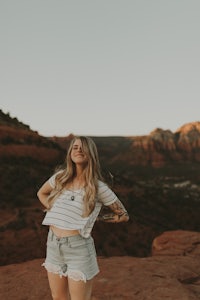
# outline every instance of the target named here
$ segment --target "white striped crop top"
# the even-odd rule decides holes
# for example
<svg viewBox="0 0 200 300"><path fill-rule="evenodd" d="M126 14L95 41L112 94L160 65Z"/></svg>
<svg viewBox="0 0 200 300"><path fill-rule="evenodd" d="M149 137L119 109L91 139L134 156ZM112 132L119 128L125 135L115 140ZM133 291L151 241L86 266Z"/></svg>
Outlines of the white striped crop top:
<svg viewBox="0 0 200 300"><path fill-rule="evenodd" d="M102 205L109 206L117 200L119 201L116 195L106 184L99 180L99 185L96 204L94 209L91 214L87 217L82 217L83 207L83 203L84 189L75 190L75 191L65 189L57 198L50 210L46 212L46 214L42 223L44 225L53 225L59 228L63 229L74 230L78 230L81 235L86 238L90 236L93 227L97 217L101 209ZM55 186L55 178L57 174L56 172L52 177L49 178L49 183L53 189Z"/></svg>

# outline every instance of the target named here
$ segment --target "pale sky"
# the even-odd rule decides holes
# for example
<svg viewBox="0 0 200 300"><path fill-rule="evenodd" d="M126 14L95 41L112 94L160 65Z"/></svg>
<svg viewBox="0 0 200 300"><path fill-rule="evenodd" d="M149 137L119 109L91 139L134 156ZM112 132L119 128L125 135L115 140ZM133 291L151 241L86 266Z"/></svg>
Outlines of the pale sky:
<svg viewBox="0 0 200 300"><path fill-rule="evenodd" d="M168 129L174 132L181 126L189 122L200 121L200 0L14 0L0 0L0 109L26 124L43 136L65 136L71 133L95 136L127 136L146 135L156 128Z"/></svg>

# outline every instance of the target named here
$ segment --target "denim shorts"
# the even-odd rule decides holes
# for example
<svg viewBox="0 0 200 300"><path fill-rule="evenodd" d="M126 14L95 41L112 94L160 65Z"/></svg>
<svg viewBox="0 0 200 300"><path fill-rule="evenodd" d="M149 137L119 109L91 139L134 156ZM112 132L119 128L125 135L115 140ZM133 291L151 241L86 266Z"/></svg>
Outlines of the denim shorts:
<svg viewBox="0 0 200 300"><path fill-rule="evenodd" d="M61 276L67 276L77 281L82 280L85 282L93 278L99 271L97 260L96 252L93 239L91 236L89 238L85 238L80 235L76 235L67 237L57 237L50 228L47 239L47 244L46 257L45 261L42 265L45 267L48 272L52 272Z"/></svg>

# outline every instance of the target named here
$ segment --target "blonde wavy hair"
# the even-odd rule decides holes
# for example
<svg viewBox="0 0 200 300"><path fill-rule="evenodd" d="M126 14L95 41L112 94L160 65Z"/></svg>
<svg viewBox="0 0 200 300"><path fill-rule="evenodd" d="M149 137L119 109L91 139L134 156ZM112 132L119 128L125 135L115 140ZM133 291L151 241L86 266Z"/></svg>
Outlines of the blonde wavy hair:
<svg viewBox="0 0 200 300"><path fill-rule="evenodd" d="M96 145L92 139L86 136L75 136L72 140L69 147L66 157L65 161L66 167L58 172L55 179L55 187L52 191L48 198L49 210L53 204L56 199L66 187L68 184L72 183L76 175L76 167L74 163L71 158L71 153L74 143L78 139L80 139L82 144L82 150L87 157L87 164L83 171L83 176L85 184L84 188L85 192L83 200L84 204L84 208L82 216L85 217L89 216L92 211L94 210L95 204L96 195L98 191L98 180L103 180L100 165L98 153Z"/></svg>

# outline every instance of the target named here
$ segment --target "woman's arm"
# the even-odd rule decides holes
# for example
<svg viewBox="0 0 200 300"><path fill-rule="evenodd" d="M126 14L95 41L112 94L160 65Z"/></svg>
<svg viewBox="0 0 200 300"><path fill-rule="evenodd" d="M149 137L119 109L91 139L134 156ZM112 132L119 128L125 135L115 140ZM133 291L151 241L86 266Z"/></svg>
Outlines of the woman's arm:
<svg viewBox="0 0 200 300"><path fill-rule="evenodd" d="M42 187L38 190L37 195L40 201L45 208L48 208L49 207L48 203L47 199L48 201L48 196L49 196L52 190L52 188L50 184L49 185L49 181L47 181L41 186Z"/></svg>
<svg viewBox="0 0 200 300"><path fill-rule="evenodd" d="M129 218L128 214L125 208L119 199L118 198L115 202L108 206L112 211L111 213L101 215L96 219L99 221L100 221L111 223L115 223L126 222L130 219Z"/></svg>

